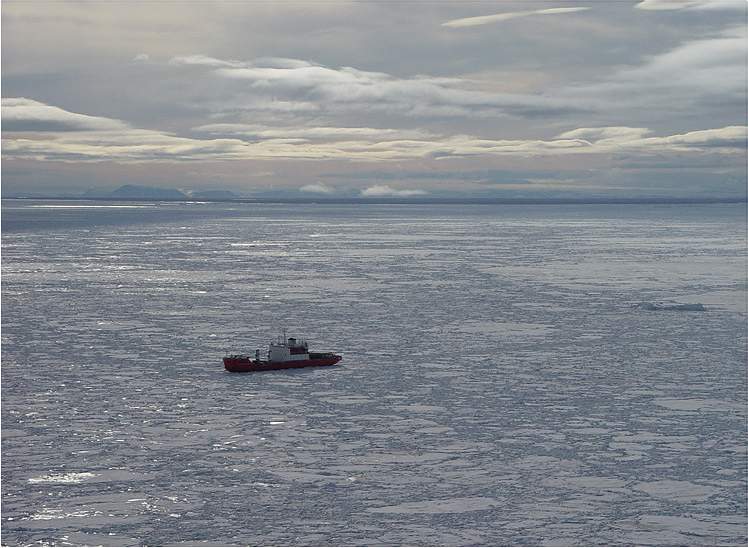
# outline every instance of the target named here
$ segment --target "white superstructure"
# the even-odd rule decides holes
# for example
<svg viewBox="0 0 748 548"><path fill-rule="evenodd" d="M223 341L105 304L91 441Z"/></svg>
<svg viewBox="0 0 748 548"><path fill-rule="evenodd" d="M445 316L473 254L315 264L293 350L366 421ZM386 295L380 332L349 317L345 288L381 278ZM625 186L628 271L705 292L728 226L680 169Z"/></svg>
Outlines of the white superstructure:
<svg viewBox="0 0 748 548"><path fill-rule="evenodd" d="M268 351L268 361L273 362L282 362L302 360L309 360L308 346L307 342L303 340L298 340L294 338L285 338L285 332L283 338L270 343Z"/></svg>

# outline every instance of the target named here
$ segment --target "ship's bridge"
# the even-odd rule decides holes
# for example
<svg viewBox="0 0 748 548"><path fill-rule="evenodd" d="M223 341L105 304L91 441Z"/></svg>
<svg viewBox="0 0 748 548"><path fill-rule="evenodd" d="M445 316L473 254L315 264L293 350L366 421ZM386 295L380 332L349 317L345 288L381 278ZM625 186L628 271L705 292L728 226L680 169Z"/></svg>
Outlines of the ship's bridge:
<svg viewBox="0 0 748 548"><path fill-rule="evenodd" d="M268 356L269 361L274 362L305 360L309 360L308 346L307 342L303 340L298 340L294 338L288 338L288 339L270 343L269 347Z"/></svg>

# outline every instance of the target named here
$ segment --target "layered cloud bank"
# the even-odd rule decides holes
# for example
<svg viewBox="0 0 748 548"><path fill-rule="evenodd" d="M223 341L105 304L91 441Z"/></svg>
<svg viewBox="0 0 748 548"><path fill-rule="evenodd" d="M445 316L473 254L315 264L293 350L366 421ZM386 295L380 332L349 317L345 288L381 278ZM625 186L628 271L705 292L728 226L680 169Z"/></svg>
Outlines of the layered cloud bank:
<svg viewBox="0 0 748 548"><path fill-rule="evenodd" d="M443 135L383 128L293 127L285 128L235 124L216 124L194 128L196 133L229 133L235 138L188 138L161 132L130 127L122 121L68 112L59 108L24 98L3 99L2 108L3 119L13 123L12 137L4 138L3 147L6 158L26 158L72 162L91 161L145 162L152 161L290 159L352 159L377 161L459 157L512 156L556 156L572 154L622 154L705 153L738 154L745 151L746 125L692 131L683 134L653 136L648 128L616 127L578 128L564 132L550 139L489 139L466 135Z"/></svg>

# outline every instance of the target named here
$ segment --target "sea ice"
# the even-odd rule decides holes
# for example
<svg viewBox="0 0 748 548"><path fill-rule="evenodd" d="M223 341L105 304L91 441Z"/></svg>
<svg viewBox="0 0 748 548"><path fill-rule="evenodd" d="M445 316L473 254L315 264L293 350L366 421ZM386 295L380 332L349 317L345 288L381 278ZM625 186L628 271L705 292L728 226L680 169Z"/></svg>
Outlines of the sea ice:
<svg viewBox="0 0 748 548"><path fill-rule="evenodd" d="M96 474L87 472L82 472L80 473L75 473L55 474L45 475L28 479L28 483L53 483L68 484L81 483L86 479L96 477Z"/></svg>
<svg viewBox="0 0 748 548"><path fill-rule="evenodd" d="M8 545L90 544L143 545L459 545L624 544L747 545L746 454L745 308L736 304L745 293L745 206L379 206L216 204L138 208L33 208L16 200L2 215L2 541ZM285 328L345 357L340 367L239 375L224 372L220 359L229 348L250 353ZM657 310L660 304L702 303L708 312ZM652 303L655 311L622 307L621 303Z"/></svg>
<svg viewBox="0 0 748 548"><path fill-rule="evenodd" d="M635 306L641 310L656 311L706 311L706 307L700 303L680 303L658 302L644 302Z"/></svg>
<svg viewBox="0 0 748 548"><path fill-rule="evenodd" d="M496 499L483 497L466 497L442 500L431 500L403 503L398 505L372 508L368 508L366 512L375 513L430 514L459 513L470 512L494 508L500 504Z"/></svg>

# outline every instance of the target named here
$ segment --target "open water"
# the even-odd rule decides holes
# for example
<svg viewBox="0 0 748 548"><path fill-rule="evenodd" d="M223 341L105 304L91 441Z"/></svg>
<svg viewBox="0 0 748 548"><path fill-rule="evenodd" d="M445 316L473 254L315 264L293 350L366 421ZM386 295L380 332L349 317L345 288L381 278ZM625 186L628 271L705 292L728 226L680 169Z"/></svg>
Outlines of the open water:
<svg viewBox="0 0 748 548"><path fill-rule="evenodd" d="M9 545L600 545L744 545L748 542L746 494L746 222L744 205L518 206L438 206L186 204L22 201L2 203L2 543ZM283 329L310 340L313 349L343 353L340 367L241 374L224 373L220 358L229 351L254 351ZM703 303L705 311L678 310L671 305Z"/></svg>

